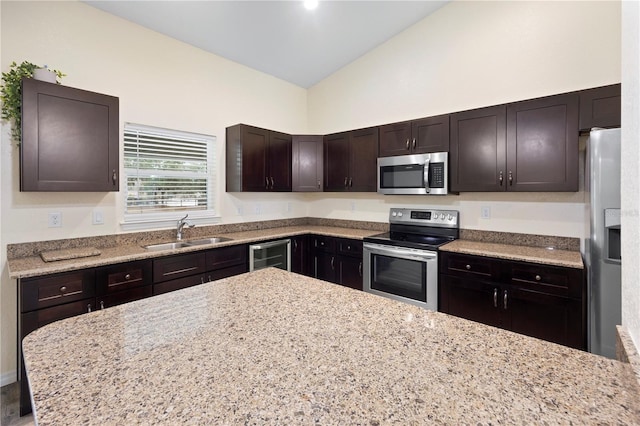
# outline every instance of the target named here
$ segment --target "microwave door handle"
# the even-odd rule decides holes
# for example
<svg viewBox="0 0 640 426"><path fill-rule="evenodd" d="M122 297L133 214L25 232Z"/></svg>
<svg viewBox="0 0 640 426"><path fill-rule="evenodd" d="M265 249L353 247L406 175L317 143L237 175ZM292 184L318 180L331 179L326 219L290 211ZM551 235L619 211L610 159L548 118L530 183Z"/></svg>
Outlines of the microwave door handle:
<svg viewBox="0 0 640 426"><path fill-rule="evenodd" d="M426 192L429 193L430 192L429 179L429 159L426 159L424 165L424 176L423 176L425 188Z"/></svg>

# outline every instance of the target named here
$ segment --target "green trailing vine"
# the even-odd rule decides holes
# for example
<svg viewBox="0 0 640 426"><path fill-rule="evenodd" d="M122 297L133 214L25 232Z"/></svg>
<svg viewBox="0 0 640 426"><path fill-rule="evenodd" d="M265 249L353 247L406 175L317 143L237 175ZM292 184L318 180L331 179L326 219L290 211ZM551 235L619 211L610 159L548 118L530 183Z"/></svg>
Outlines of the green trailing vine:
<svg viewBox="0 0 640 426"><path fill-rule="evenodd" d="M2 85L0 89L0 99L2 103L1 114L1 118L12 125L11 135L12 139L19 144L21 141L21 108L22 104L21 81L23 77L32 78L34 70L40 68L47 68L46 65L42 67L24 60L19 66L16 62L12 62L7 73L2 72ZM57 70L51 70L59 78L63 78L66 74Z"/></svg>

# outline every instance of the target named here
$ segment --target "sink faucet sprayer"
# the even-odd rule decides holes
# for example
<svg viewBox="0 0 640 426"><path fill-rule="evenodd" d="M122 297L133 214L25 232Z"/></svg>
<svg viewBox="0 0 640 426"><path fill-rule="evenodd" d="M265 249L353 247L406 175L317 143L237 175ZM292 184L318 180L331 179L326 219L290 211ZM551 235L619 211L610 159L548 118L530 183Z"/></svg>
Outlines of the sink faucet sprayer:
<svg viewBox="0 0 640 426"><path fill-rule="evenodd" d="M196 224L191 223L186 220L188 216L188 214L187 214L177 222L177 232L176 237L177 241L182 239L182 235L183 229L185 225L189 227L189 228L193 228Z"/></svg>

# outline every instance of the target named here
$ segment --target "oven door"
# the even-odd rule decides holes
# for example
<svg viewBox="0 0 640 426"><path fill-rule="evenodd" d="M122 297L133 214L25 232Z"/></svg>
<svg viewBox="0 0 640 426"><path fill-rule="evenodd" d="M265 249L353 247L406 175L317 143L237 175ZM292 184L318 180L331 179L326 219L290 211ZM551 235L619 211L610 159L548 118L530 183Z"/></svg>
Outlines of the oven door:
<svg viewBox="0 0 640 426"><path fill-rule="evenodd" d="M437 263L437 251L406 248L370 243L364 243L363 249L364 259L364 290L371 293L406 302L432 310L437 311L437 282L438 278Z"/></svg>

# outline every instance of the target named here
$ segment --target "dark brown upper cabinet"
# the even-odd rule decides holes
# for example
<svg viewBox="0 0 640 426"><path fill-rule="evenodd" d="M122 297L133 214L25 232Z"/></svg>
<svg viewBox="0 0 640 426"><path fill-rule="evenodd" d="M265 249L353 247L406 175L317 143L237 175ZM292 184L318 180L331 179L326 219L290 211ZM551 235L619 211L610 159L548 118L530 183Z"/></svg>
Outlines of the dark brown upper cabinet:
<svg viewBox="0 0 640 426"><path fill-rule="evenodd" d="M292 187L291 173L292 169L292 136L287 134L241 124L226 128L226 192L264 192L268 191L285 192L290 192Z"/></svg>
<svg viewBox="0 0 640 426"><path fill-rule="evenodd" d="M579 127L581 131L587 131L594 127L608 128L621 126L621 84L615 84L606 86L580 91L580 120Z"/></svg>
<svg viewBox="0 0 640 426"><path fill-rule="evenodd" d="M323 135L294 135L292 139L292 190L295 192L322 192L323 172Z"/></svg>
<svg viewBox="0 0 640 426"><path fill-rule="evenodd" d="M119 98L37 80L24 78L22 82L22 140L20 148L20 191L94 192L119 190Z"/></svg>
<svg viewBox="0 0 640 426"><path fill-rule="evenodd" d="M577 94L566 94L451 114L451 143L450 147L451 191L578 191L578 108L579 102Z"/></svg>
<svg viewBox="0 0 640 426"><path fill-rule="evenodd" d="M379 156L381 157L436 152L449 152L449 114L380 126Z"/></svg>
<svg viewBox="0 0 640 426"><path fill-rule="evenodd" d="M377 192L377 166L379 134L378 127L369 128L333 134L324 136L324 190L339 192L349 191L364 192Z"/></svg>
<svg viewBox="0 0 640 426"><path fill-rule="evenodd" d="M450 166L450 190L454 192L467 191L505 191L504 183L506 166L506 105L495 106L451 114L451 134L449 160Z"/></svg>

